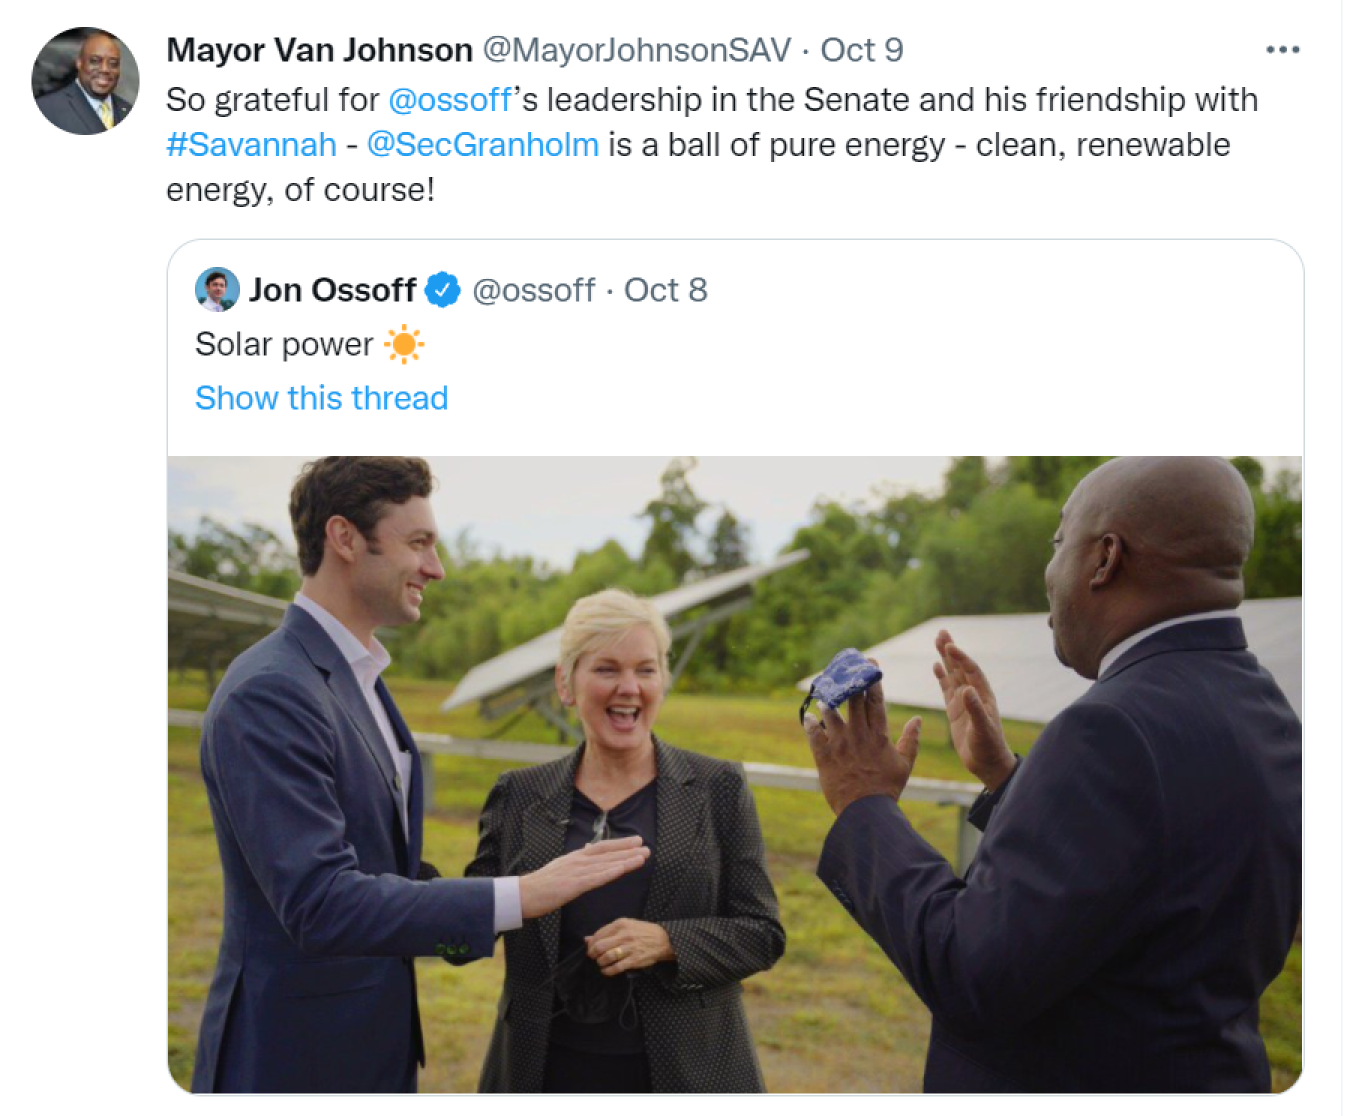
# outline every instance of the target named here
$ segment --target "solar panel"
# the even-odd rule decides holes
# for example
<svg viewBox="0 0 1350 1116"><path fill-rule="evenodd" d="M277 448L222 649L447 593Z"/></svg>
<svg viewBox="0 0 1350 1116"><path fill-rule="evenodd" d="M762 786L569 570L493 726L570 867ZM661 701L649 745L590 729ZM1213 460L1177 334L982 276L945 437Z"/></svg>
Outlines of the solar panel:
<svg viewBox="0 0 1350 1116"><path fill-rule="evenodd" d="M938 632L945 628L984 671L994 689L1003 717L1044 725L1085 692L1091 684L1055 659L1047 613L1006 615L946 616L931 619L864 652L882 667L887 703L943 710L942 696L931 667L937 658L934 645ZM1238 608L1251 650L1276 681L1297 714L1301 716L1302 678L1302 597L1246 601ZM813 675L799 683L800 690L808 691Z"/></svg>
<svg viewBox="0 0 1350 1116"><path fill-rule="evenodd" d="M274 627L279 624L288 606L288 602L173 570L168 570L168 611L183 616L209 617L227 623L258 627Z"/></svg>
<svg viewBox="0 0 1350 1116"><path fill-rule="evenodd" d="M168 574L168 643L171 667L180 669L186 667L205 669L209 686L213 689L216 671L223 668L237 655L281 622L287 607L287 602L169 569Z"/></svg>
<svg viewBox="0 0 1350 1116"><path fill-rule="evenodd" d="M449 711L475 702L488 700L520 687L551 688L552 675L559 658L562 631L560 626L472 668L441 706L442 711ZM668 620L692 609L725 601L746 589L760 579L805 560L810 553L799 549L763 564L747 566L674 589L650 599Z"/></svg>

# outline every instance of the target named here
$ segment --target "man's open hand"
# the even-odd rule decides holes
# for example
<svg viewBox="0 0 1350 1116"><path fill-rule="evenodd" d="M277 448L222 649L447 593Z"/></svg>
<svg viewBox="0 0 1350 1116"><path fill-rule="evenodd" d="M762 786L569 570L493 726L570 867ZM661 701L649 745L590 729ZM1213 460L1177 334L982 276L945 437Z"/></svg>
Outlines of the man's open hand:
<svg viewBox="0 0 1350 1116"><path fill-rule="evenodd" d="M559 908L585 892L604 885L642 866L650 855L650 849L642 846L642 837L633 836L591 844L560 857L537 871L519 878L522 915L527 919L539 917Z"/></svg>
<svg viewBox="0 0 1350 1116"><path fill-rule="evenodd" d="M921 718L911 718L895 745L890 742L884 696L880 683L876 683L861 694L849 698L849 718L846 723L836 710L825 708L823 723L810 714L805 717L805 728L819 774L822 792L836 816L857 799L877 795L898 799L910 777L917 757Z"/></svg>
<svg viewBox="0 0 1350 1116"><path fill-rule="evenodd" d="M996 698L987 679L979 665L957 646L948 632L944 630L937 636L936 647L941 660L933 669L941 687L950 724L953 745L965 768L992 792L1004 783L1015 768L1016 760L1005 741Z"/></svg>

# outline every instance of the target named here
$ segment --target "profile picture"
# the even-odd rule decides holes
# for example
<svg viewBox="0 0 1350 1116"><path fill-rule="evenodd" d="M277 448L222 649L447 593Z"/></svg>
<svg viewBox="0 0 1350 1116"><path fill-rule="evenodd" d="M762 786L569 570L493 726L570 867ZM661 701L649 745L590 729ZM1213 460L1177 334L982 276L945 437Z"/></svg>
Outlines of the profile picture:
<svg viewBox="0 0 1350 1116"><path fill-rule="evenodd" d="M201 273L196 280L195 291L197 300L204 310L215 313L227 311L234 306L239 294L239 282L232 272L224 268L209 268Z"/></svg>
<svg viewBox="0 0 1350 1116"><path fill-rule="evenodd" d="M126 45L111 32L95 27L79 27L69 29L52 38L40 51L34 63L32 75L32 90L37 108L52 125L74 135L97 135L121 125L133 108L139 88L139 73L134 57Z"/></svg>

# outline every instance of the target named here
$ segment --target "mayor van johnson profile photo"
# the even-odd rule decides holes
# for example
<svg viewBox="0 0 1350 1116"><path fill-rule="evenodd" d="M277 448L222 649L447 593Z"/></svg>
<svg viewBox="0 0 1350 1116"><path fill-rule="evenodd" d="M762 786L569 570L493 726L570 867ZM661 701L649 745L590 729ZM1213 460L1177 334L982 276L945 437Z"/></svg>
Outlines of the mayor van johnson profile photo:
<svg viewBox="0 0 1350 1116"><path fill-rule="evenodd" d="M61 32L43 45L33 65L31 87L36 106L49 123L68 133L76 135L98 135L112 130L124 122L134 106L139 86L139 73L133 56L124 43L107 30L91 27L77 27Z"/></svg>

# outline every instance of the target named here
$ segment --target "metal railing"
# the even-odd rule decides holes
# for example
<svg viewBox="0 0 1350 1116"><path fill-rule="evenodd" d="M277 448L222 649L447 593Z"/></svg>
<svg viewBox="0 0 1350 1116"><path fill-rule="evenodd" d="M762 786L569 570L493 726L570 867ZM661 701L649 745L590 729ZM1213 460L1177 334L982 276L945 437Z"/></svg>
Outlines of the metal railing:
<svg viewBox="0 0 1350 1116"><path fill-rule="evenodd" d="M425 802L432 801L434 773L431 760L434 755L454 756L526 764L546 763L571 753L571 747L524 742L470 738L414 731L413 738L422 756ZM919 801L954 807L956 811L958 863L961 872L968 866L978 846L980 832L967 823L969 809L981 790L976 784L916 777L909 781L903 797L907 801ZM815 769L752 762L743 763L748 783L757 787L819 792L819 781ZM200 712L169 709L168 726L200 729L205 715Z"/></svg>

